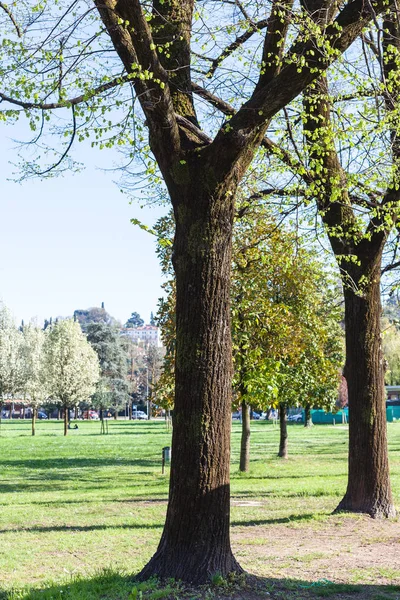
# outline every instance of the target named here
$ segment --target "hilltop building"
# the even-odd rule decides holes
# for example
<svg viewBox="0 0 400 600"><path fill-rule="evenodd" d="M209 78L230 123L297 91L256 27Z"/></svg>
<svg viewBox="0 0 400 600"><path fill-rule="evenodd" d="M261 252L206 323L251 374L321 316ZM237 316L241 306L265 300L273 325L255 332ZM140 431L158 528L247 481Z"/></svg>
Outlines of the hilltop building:
<svg viewBox="0 0 400 600"><path fill-rule="evenodd" d="M158 346L156 347L161 347L160 329L156 326L150 325L143 325L143 326L128 328L123 328L120 330L120 334L127 337L131 338L135 343L150 344Z"/></svg>

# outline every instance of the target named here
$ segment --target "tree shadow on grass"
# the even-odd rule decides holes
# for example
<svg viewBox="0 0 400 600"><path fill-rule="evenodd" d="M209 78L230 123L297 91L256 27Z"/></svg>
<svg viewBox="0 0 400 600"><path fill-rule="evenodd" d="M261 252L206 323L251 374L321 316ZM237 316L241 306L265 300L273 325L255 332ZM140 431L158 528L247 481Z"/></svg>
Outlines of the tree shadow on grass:
<svg viewBox="0 0 400 600"><path fill-rule="evenodd" d="M97 600L101 598L109 600L126 600L139 597L143 600L152 600L156 598L168 600L173 598L181 600L193 598L200 600L212 599L249 600L263 600L267 597L273 600L309 600L321 598L330 598L334 600L399 600L400 586L390 585L353 585L333 582L323 579L313 581L258 577L251 575L236 578L229 582L220 577L206 585L195 587L186 586L173 581L159 582L152 580L138 584L131 575L106 570L89 578L76 576L62 583L53 583L36 588L10 591L0 589L0 600Z"/></svg>
<svg viewBox="0 0 400 600"><path fill-rule="evenodd" d="M110 466L115 467L119 466L130 467L161 467L161 452L160 458L144 459L135 459L122 457L108 458L110 457L88 458L75 457L71 458L63 458L29 459L17 460L10 458L6 458L0 460L0 464L12 468L19 468L46 471L46 478L49 478L47 474L52 471L74 469L85 469L89 468L96 469ZM74 477L77 477L75 472Z"/></svg>
<svg viewBox="0 0 400 600"><path fill-rule="evenodd" d="M264 525L281 524L285 524L293 522L306 521L314 520L319 517L325 517L329 516L325 513L308 513L304 514L295 514L280 518L260 519L254 519L239 521L232 521L231 524L232 527L260 526Z"/></svg>
<svg viewBox="0 0 400 600"><path fill-rule="evenodd" d="M22 506L39 505L46 506L59 507L65 505L85 505L90 504L103 505L119 503L126 504L134 503L147 504L167 504L168 498L165 493L157 493L152 490L151 498L141 496L133 498L132 497L124 498L99 498L87 499L86 497L75 500L70 499L60 500L31 500L24 502L13 501L13 506L17 507Z"/></svg>
<svg viewBox="0 0 400 600"><path fill-rule="evenodd" d="M103 524L93 525L56 525L42 526L36 525L25 527L13 527L13 529L0 529L0 535L3 534L18 532L37 532L41 533L62 532L87 532L114 529L128 529L132 530L137 529L160 529L163 527L163 523L133 523L129 524L117 524L107 525Z"/></svg>

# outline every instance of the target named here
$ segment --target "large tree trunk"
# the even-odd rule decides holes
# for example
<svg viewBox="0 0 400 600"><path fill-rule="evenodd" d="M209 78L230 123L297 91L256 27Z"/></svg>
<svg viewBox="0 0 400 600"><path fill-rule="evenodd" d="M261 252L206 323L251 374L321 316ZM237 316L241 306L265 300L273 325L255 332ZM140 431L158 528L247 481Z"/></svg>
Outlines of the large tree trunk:
<svg viewBox="0 0 400 600"><path fill-rule="evenodd" d="M278 457L286 459L288 458L288 444L287 439L288 441L287 424L287 407L285 403L279 403L279 411L280 433L280 442L279 446Z"/></svg>
<svg viewBox="0 0 400 600"><path fill-rule="evenodd" d="M32 409L32 436L35 436L36 417L37 415L37 408L34 406Z"/></svg>
<svg viewBox="0 0 400 600"><path fill-rule="evenodd" d="M231 572L242 572L232 553L229 534L230 508L230 487L229 483L232 379L230 307L231 243L233 214L233 195L225 189L220 191L219 198L203 197L206 182L194 176L190 196L175 203L176 229L173 258L176 275L176 348L175 399L173 419L172 453L169 500L165 525L158 550L139 576L144 579L154 575L161 577L172 577L197 584L208 582L217 572L224 577Z"/></svg>
<svg viewBox="0 0 400 600"><path fill-rule="evenodd" d="M345 375L348 386L349 428L349 465L348 484L346 494L336 509L366 513L374 517L391 517L395 515L390 483L387 446L386 402L380 320L381 314L380 285L380 259L376 268L368 274L364 288L357 293L349 286L345 288L346 360Z"/></svg>
<svg viewBox="0 0 400 600"><path fill-rule="evenodd" d="M250 447L250 414L249 407L244 400L241 405L242 409L242 431L241 438L240 461L240 471L245 472L249 471Z"/></svg>

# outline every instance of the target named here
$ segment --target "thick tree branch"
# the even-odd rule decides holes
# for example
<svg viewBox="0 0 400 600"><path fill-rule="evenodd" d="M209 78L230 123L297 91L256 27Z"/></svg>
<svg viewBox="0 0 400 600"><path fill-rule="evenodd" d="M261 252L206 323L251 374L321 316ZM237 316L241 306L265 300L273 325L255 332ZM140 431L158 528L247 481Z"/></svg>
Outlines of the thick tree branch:
<svg viewBox="0 0 400 600"><path fill-rule="evenodd" d="M135 90L147 119L150 132L150 143L159 163L160 167L163 171L180 152L180 139L168 82L168 75L160 63L152 37L150 27L143 13L139 0L93 0L110 36L114 46L128 74L139 75L134 81Z"/></svg>
<svg viewBox="0 0 400 600"><path fill-rule="evenodd" d="M345 51L374 17L385 9L387 0L377 0L372 5L362 0L355 0L346 4L335 20L317 34L311 34L305 39L301 33L286 55L285 64L271 82L257 88L251 97L219 132L214 141L216 151L220 157L218 146L224 146L224 161L221 167L227 169L249 151L250 147L255 147L260 144L272 117L297 96L310 84L318 78L335 59L339 55ZM322 35L324 42L320 41Z"/></svg>
<svg viewBox="0 0 400 600"><path fill-rule="evenodd" d="M268 20L268 27L264 42L262 58L262 66L258 82L256 88L256 92L269 83L278 74L281 69L286 39L291 18L291 12L293 4L293 0L274 0L271 9L271 14Z"/></svg>
<svg viewBox="0 0 400 600"><path fill-rule="evenodd" d="M190 120L198 127L199 125L196 114L191 89L191 34L194 5L194 0L153 0L153 17L151 22L153 39L160 51L158 55L161 63L169 75L169 84L175 112L180 115Z"/></svg>
<svg viewBox="0 0 400 600"><path fill-rule="evenodd" d="M7 5L2 2L0 2L0 8L7 14L13 25L15 29L18 36L18 37L22 37L22 33L20 28L11 11Z"/></svg>
<svg viewBox="0 0 400 600"><path fill-rule="evenodd" d="M261 146L265 148L269 153L273 154L281 159L283 163L287 165L293 172L300 176L307 185L311 184L313 181L313 177L302 162L296 158L288 151L272 140L268 136L264 136L261 142ZM198 84L192 83L192 88L194 92L220 111L227 116L231 116L237 113L235 109L227 102L216 96Z"/></svg>

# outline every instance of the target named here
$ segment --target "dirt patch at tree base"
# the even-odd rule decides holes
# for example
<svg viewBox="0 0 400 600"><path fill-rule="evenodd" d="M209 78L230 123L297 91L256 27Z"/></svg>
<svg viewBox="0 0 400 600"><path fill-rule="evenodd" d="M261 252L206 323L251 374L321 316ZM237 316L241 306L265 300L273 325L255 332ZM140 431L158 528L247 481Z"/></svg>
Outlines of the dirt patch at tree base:
<svg viewBox="0 0 400 600"><path fill-rule="evenodd" d="M233 528L232 541L236 556L243 567L257 578L252 579L254 590L241 598L259 598L260 586L273 598L350 597L371 598L375 600L400 599L400 520L375 520L363 515L338 514L327 517L321 521L295 521L284 524L263 525L257 524Z"/></svg>

